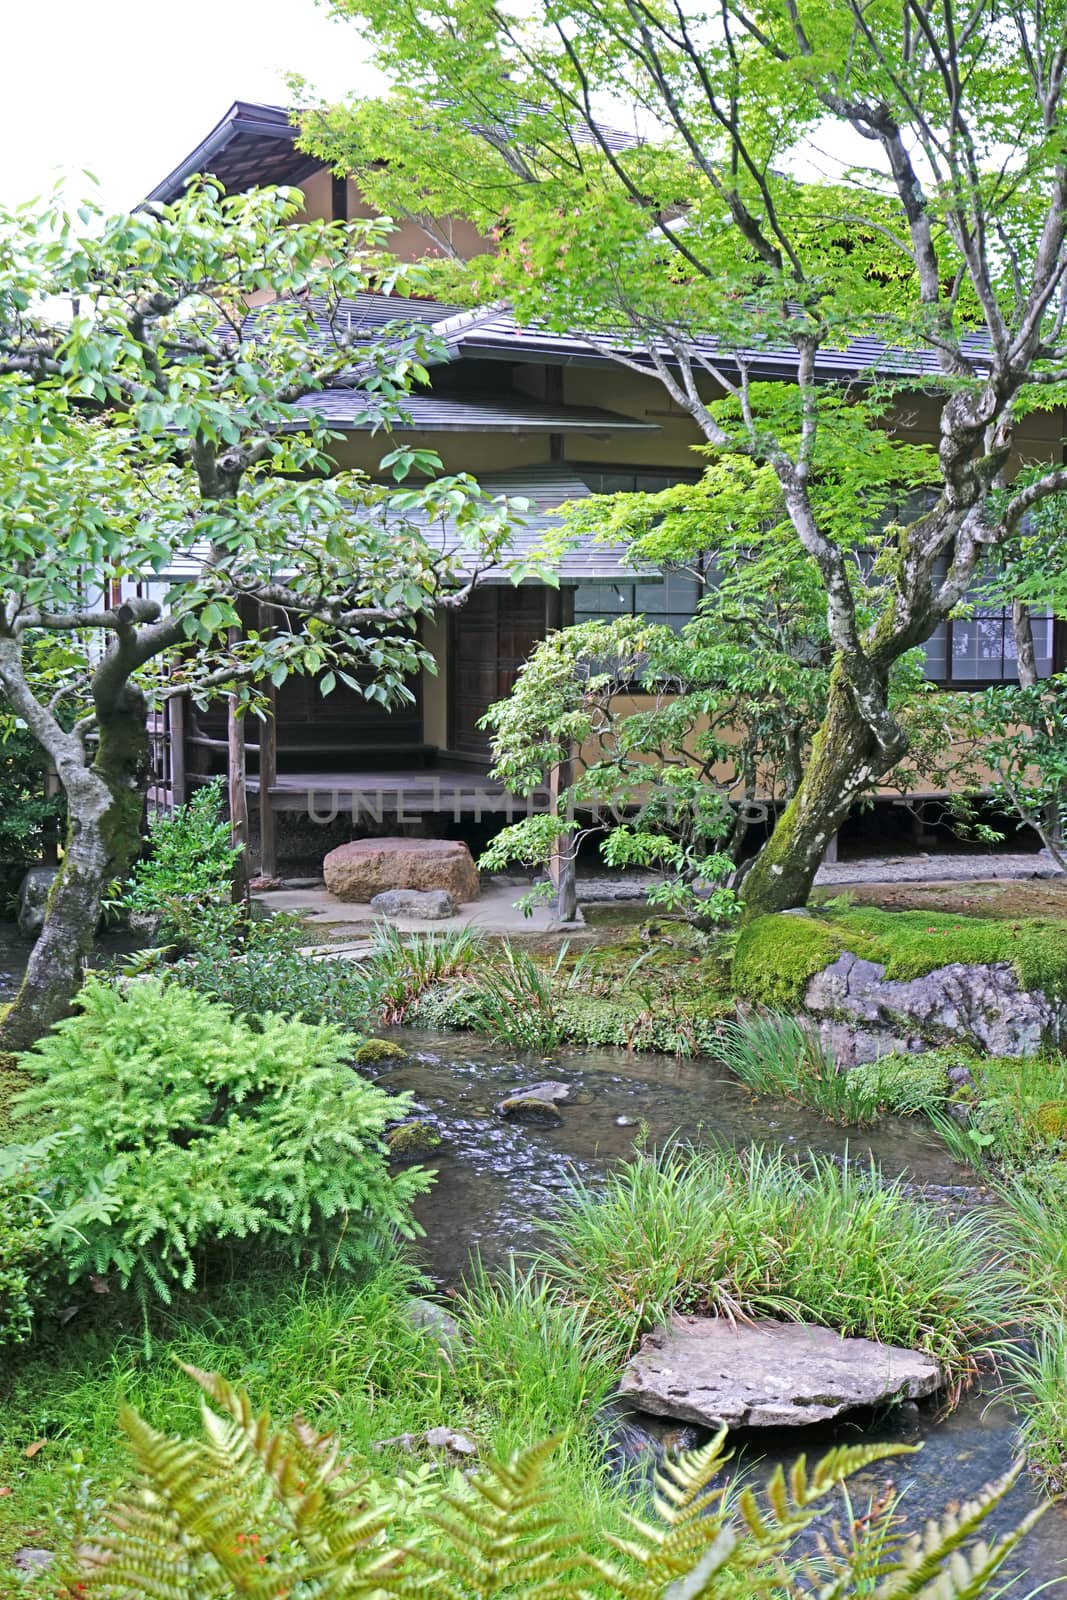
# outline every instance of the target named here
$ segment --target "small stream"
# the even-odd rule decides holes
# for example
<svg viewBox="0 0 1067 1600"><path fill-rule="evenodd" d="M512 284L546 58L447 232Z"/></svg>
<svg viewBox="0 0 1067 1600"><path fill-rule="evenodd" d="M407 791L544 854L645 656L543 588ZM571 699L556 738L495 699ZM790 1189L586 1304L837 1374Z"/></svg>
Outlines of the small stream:
<svg viewBox="0 0 1067 1600"><path fill-rule="evenodd" d="M658 1146L672 1135L736 1146L757 1142L866 1162L873 1157L887 1176L900 1177L932 1201L966 1207L983 1202L969 1169L957 1166L934 1133L918 1121L889 1118L869 1133L836 1129L799 1107L754 1099L714 1062L605 1050L565 1053L544 1062L467 1034L442 1035L393 1030L409 1056L374 1069L383 1088L413 1093L420 1117L435 1127L445 1142L423 1162L437 1171L437 1182L415 1207L426 1236L418 1247L430 1275L444 1289L462 1279L475 1249L488 1267L536 1247L539 1223L576 1177L594 1181L614 1159L628 1157L638 1136ZM947 1417L931 1401L807 1430L757 1430L737 1438L741 1462L758 1473L805 1450L811 1460L838 1442L881 1441L924 1445L922 1451L853 1481L857 1501L881 1489L890 1475L906 1492L905 1509L910 1527L940 1513L949 1501L968 1497L1007 1469L1013 1457L1014 1414L995 1392L972 1393ZM1009 1573L1026 1576L1010 1593L1024 1595L1040 1583L1062 1583L1067 1572L1067 1508L1053 1506L1027 1539ZM567 1082L571 1092L558 1127L504 1121L494 1109L507 1092L549 1077ZM605 1440L615 1459L652 1459L660 1426L654 1419L619 1416ZM9 925L0 923L0 1001L14 993L28 948ZM1036 1502L1025 1478L989 1522L991 1531L1011 1526Z"/></svg>
<svg viewBox="0 0 1067 1600"><path fill-rule="evenodd" d="M657 1146L678 1131L689 1139L737 1146L758 1142L867 1162L873 1157L887 1176L901 1178L932 1201L966 1207L984 1202L969 1170L956 1164L934 1132L915 1120L889 1118L868 1133L835 1129L802 1108L754 1099L715 1062L603 1050L558 1055L549 1061L519 1055L478 1037L396 1030L390 1035L412 1052L407 1060L384 1064L377 1077L384 1087L412 1092L421 1118L435 1127L445 1142L423 1161L439 1173L435 1186L415 1207L426 1236L419 1249L432 1277L445 1289L462 1278L474 1249L490 1267L536 1247L539 1223L576 1177L594 1181L614 1159L630 1155L636 1135ZM906 1514L911 1528L1005 1472L1013 1458L1014 1417L1010 1407L990 1391L971 1393L946 1417L935 1402L911 1403L888 1412L803 1430L753 1430L737 1437L742 1463L759 1472L804 1450L814 1460L833 1444L864 1440L921 1444L923 1449L853 1481L857 1501L883 1488L888 1477L906 1491ZM1009 1573L1026 1576L1012 1594L1067 1576L1067 1509L1054 1505L1031 1533ZM558 1127L506 1121L494 1112L505 1093L548 1077L566 1082L571 1090ZM607 1441L614 1454L631 1459L653 1450L661 1424L624 1416ZM1024 1478L989 1522L992 1531L1011 1527L1037 1500Z"/></svg>

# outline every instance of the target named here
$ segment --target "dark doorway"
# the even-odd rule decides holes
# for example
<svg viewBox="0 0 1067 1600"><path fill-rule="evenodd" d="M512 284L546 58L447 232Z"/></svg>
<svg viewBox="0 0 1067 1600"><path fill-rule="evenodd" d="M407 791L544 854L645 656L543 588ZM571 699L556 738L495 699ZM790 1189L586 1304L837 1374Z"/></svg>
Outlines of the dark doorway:
<svg viewBox="0 0 1067 1600"><path fill-rule="evenodd" d="M510 693L519 668L546 633L546 590L539 585L517 587L481 587L452 619L450 719L450 750L473 762L487 763L490 758L490 736L477 725L490 706Z"/></svg>

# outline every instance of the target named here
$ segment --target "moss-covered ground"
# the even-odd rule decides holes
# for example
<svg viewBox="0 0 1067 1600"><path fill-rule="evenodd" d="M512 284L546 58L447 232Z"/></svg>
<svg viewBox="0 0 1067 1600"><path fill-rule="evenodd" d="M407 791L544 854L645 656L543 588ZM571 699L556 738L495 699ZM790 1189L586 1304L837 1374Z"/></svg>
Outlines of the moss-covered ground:
<svg viewBox="0 0 1067 1600"><path fill-rule="evenodd" d="M893 910L828 901L805 915L785 914L757 918L740 932L732 967L732 981L738 996L764 1004L785 1007L801 1003L808 980L846 951L884 966L886 979L899 980L919 977L951 964L1011 963L1021 988L1042 991L1051 999L1067 997L1067 923L1056 919L973 917L923 909Z"/></svg>

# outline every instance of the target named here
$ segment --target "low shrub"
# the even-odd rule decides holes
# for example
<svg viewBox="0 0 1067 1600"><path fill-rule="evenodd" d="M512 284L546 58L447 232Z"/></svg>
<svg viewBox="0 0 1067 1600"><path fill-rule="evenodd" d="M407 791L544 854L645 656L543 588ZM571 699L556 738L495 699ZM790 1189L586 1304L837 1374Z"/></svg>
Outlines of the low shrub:
<svg viewBox="0 0 1067 1600"><path fill-rule="evenodd" d="M41 1298L45 1247L43 1227L45 1215L35 1196L32 1178L24 1163L0 1150L0 1348L22 1342L29 1336L37 1304Z"/></svg>
<svg viewBox="0 0 1067 1600"><path fill-rule="evenodd" d="M200 1253L225 1240L249 1240L284 1247L295 1260L348 1264L373 1256L384 1234L414 1231L408 1203L429 1181L417 1168L390 1177L383 1135L386 1124L409 1109L406 1097L389 1097L359 1077L348 1063L356 1044L342 1030L263 1015L256 1029L221 1006L176 985L144 978L117 989L91 977L78 998L79 1013L63 1021L21 1060L38 1082L18 1098L17 1109L43 1133L63 1129L67 1135L34 1170L57 1216L49 1229L61 1248L71 1279L89 1270L169 1301L176 1287L192 1288Z"/></svg>
<svg viewBox="0 0 1067 1600"><path fill-rule="evenodd" d="M859 1078L853 1071L841 1069L812 1026L805 1026L787 1013L763 1012L720 1025L717 1054L736 1076L757 1094L781 1097L804 1104L832 1123L865 1127L877 1123L882 1107L880 1074L871 1072Z"/></svg>
<svg viewBox="0 0 1067 1600"><path fill-rule="evenodd" d="M167 970L168 978L220 1002L253 1020L266 1011L312 1023L331 1023L355 1031L363 1030L374 1008L374 994L358 964L344 958L312 957L305 952L310 939L307 930L297 919L280 915L235 922L225 912L217 919L210 911L201 918L187 953Z"/></svg>
<svg viewBox="0 0 1067 1600"><path fill-rule="evenodd" d="M201 1438L175 1438L155 1429L127 1406L119 1418L133 1457L136 1483L110 1508L104 1527L79 1538L61 1576L73 1592L110 1595L158 1592L160 1574L188 1600L242 1593L273 1596L431 1594L439 1600L487 1600L555 1595L560 1600L671 1600L700 1595L709 1600L801 1600L801 1596L874 1593L887 1600L935 1592L945 1600L988 1595L1004 1562L1042 1512L1036 1508L1008 1533L981 1539L982 1524L1019 1476L1017 1467L971 1503L905 1539L893 1496L856 1520L845 1491L846 1531L818 1540L806 1559L795 1554L798 1538L827 1514L849 1476L904 1451L905 1446L839 1447L809 1473L802 1458L788 1475L778 1466L760 1495L748 1484L738 1495L723 1472L727 1457L724 1432L702 1449L666 1462L656 1481L655 1507L618 1537L609 1523L584 1532L556 1479L549 1446L528 1447L452 1483L408 1475L385 1483L339 1459L335 1441L319 1436L301 1420L280 1428L219 1377L188 1368L205 1395Z"/></svg>
<svg viewBox="0 0 1067 1600"><path fill-rule="evenodd" d="M990 1223L974 1215L947 1221L871 1171L820 1159L799 1168L778 1152L754 1147L744 1154L673 1145L660 1154L616 1168L600 1191L579 1187L550 1223L542 1267L574 1302L589 1306L592 1327L624 1353L649 1326L678 1311L733 1315L759 1314L808 1320L853 1334L926 1350L958 1373L967 1368L971 1345L1009 1323L1019 1307L1014 1282L995 1266L996 1240Z"/></svg>
<svg viewBox="0 0 1067 1600"><path fill-rule="evenodd" d="M902 1116L935 1113L953 1097L955 1090L948 1076L951 1067L972 1065L974 1058L962 1050L935 1050L921 1053L891 1053L849 1069L848 1077L861 1087L877 1093L880 1105L885 1112Z"/></svg>
<svg viewBox="0 0 1067 1600"><path fill-rule="evenodd" d="M206 912L217 923L225 911L231 924L243 915L243 908L231 905L234 869L242 851L232 843L230 825L223 808L221 781L200 788L189 802L168 814L158 813L150 822L147 854L135 864L119 904L125 911L158 922L161 941L195 944Z"/></svg>

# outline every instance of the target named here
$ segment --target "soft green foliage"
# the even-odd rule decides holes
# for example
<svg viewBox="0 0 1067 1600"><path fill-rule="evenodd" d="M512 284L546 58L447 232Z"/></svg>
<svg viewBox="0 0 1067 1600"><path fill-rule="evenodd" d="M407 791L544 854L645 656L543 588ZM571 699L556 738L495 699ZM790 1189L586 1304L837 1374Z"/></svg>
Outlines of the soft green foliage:
<svg viewBox="0 0 1067 1600"><path fill-rule="evenodd" d="M82 992L78 1014L60 1023L22 1062L38 1082L20 1098L21 1113L41 1132L60 1131L66 1136L36 1166L34 1176L56 1214L48 1232L63 1254L71 1280L90 1270L169 1301L177 1287L192 1288L203 1252L227 1240L254 1240L315 1264L366 1260L392 1231L413 1232L408 1202L427 1185L417 1168L389 1177L382 1136L386 1123L408 1108L404 1098L388 1097L355 1074L348 1062L354 1042L338 1028L262 1016L256 1029L198 994L151 979L135 980L119 990L92 978Z"/></svg>
<svg viewBox="0 0 1067 1600"><path fill-rule="evenodd" d="M758 1093L799 1101L835 1124L868 1127L878 1120L883 1104L879 1074L857 1077L852 1071L840 1068L811 1025L806 1026L788 1014L762 1011L720 1025L716 1053L747 1086Z"/></svg>
<svg viewBox="0 0 1067 1600"><path fill-rule="evenodd" d="M1028 2L982 17L956 0L934 8L888 0L873 15L854 0L765 0L634 8L622 0L575 0L510 7L495 0L432 0L412 10L380 0L332 0L332 10L354 22L389 86L382 98L308 110L304 146L348 175L383 213L422 219L440 293L473 304L508 301L519 326L581 333L585 358L641 373L649 406L687 414L709 449L712 470L704 484L673 491L648 547L662 560L708 555L727 568L756 533L778 579L747 590L760 601L748 655L723 614L723 664L714 682L759 679L774 602L802 594L800 634L784 643L784 693L767 692L761 720L785 741L796 688L796 791L744 885L751 915L804 902L826 842L853 803L907 756L939 763L949 751L932 729L915 737L895 680L911 651L971 596L989 552L1015 554L1029 515L1048 505L1047 523L1031 538L1030 599L1042 605L1042 550L1055 548L1065 491L1056 421L1038 462L1020 432L1028 412L1061 410L1067 349L1053 306L1067 215L1062 183L1062 9ZM579 516L607 534L657 517L658 506L594 500ZM490 249L458 261L435 220L460 215L482 230ZM550 701L540 719L531 697L526 709L532 759L543 760L566 716ZM641 828L634 849L678 847L669 832ZM516 852L543 848L543 836L522 825L509 839ZM503 739L505 762L523 764L521 734ZM686 845L671 866L685 881L695 864ZM903 442L911 436L938 437L938 452ZM798 677L811 668L810 699Z"/></svg>
<svg viewBox="0 0 1067 1600"><path fill-rule="evenodd" d="M37 1303L41 1296L45 1250L43 1231L45 1212L34 1193L31 1177L23 1164L7 1158L0 1151L0 1348L21 1342L29 1335Z"/></svg>
<svg viewBox="0 0 1067 1600"><path fill-rule="evenodd" d="M673 1147L614 1170L601 1191L579 1187L551 1224L546 1267L576 1303L588 1306L593 1324L623 1352L651 1325L675 1310L717 1314L766 1314L800 1318L859 1335L928 1350L959 1373L966 1367L971 1344L1009 1323L1017 1306L1004 1273L989 1265L995 1242L989 1223L976 1216L944 1220L874 1173L820 1159L801 1169L782 1154L754 1147L744 1154Z"/></svg>
<svg viewBox="0 0 1067 1600"><path fill-rule="evenodd" d="M136 1491L111 1506L106 1527L82 1544L64 1576L81 1591L117 1597L150 1589L163 1600L212 1600L225 1593L367 1600L379 1595L431 1593L445 1600L492 1600L505 1595L562 1600L683 1600L687 1597L799 1597L817 1574L825 1600L851 1593L880 1542L879 1595L886 1600L937 1594L940 1600L976 1600L1040 1514L1035 1510L1012 1532L965 1549L1018 1476L1018 1468L966 1505L906 1540L888 1539L893 1505L879 1509L882 1537L823 1546L809 1568L789 1563L792 1544L822 1515L849 1476L906 1451L906 1447L837 1447L811 1472L802 1458L788 1475L778 1466L761 1496L747 1486L736 1500L719 1477L726 1460L725 1435L665 1466L656 1479L655 1522L632 1516L625 1539L609 1534L604 1554L561 1526L555 1510L550 1446L527 1447L445 1487L401 1479L387 1486L351 1469L334 1444L300 1421L279 1428L246 1395L214 1375L188 1368L204 1393L201 1438L169 1438L127 1406L120 1415L137 1471ZM416 1507L423 1536L405 1547L393 1530Z"/></svg>
<svg viewBox="0 0 1067 1600"><path fill-rule="evenodd" d="M817 914L765 916L741 929L731 972L737 993L772 1007L786 1007L802 1002L808 980L845 950L884 966L887 980L916 978L951 964L1011 963L1020 986L1057 1000L1067 992L1067 946L1061 922L1042 919L1000 920L921 910L896 911L867 906L837 911L824 907Z"/></svg>
<svg viewBox="0 0 1067 1600"><path fill-rule="evenodd" d="M1020 1414L1019 1443L1031 1468L1049 1493L1060 1496L1067 1492L1067 1317L1061 1308L1047 1314L1039 1330L1031 1351L1013 1350L1008 1357L1008 1371L1013 1377L1012 1398Z"/></svg>
<svg viewBox="0 0 1067 1600"><path fill-rule="evenodd" d="M373 1006L361 974L351 961L307 955L310 933L297 918L282 915L234 917L226 906L204 911L190 932L191 946L180 960L165 969L168 978L210 997L252 1020L268 1011L314 1023L329 1022L351 1030L362 1030Z"/></svg>
<svg viewBox="0 0 1067 1600"><path fill-rule="evenodd" d="M880 1104L886 1112L898 1115L911 1115L937 1111L952 1096L953 1090L948 1077L949 1068L955 1066L973 1066L975 1058L963 1050L946 1049L914 1053L891 1053L849 1069L849 1076L859 1087L859 1091L877 1095Z"/></svg>
<svg viewBox="0 0 1067 1600"><path fill-rule="evenodd" d="M992 771L992 783L986 780L993 797L1008 816L1031 827L1062 869L1067 871L1067 859L1062 842L1067 826L1067 676L1058 674L1032 686L1008 685L985 690L970 710L974 719L978 758L984 768Z"/></svg>
<svg viewBox="0 0 1067 1600"><path fill-rule="evenodd" d="M0 710L0 897L5 898L17 888L20 876L27 867L40 859L46 828L59 829L63 807L59 796L45 797L45 759L42 750L25 728L16 724Z"/></svg>
<svg viewBox="0 0 1067 1600"><path fill-rule="evenodd" d="M147 855L135 865L121 902L125 910L160 920L160 938L192 943L202 933L205 916L224 914L232 896L234 870L241 855L241 848L233 844L229 822L223 810L221 782L201 787L189 802L170 813L157 813L150 823ZM242 908L235 906L231 915L236 923Z"/></svg>
<svg viewBox="0 0 1067 1600"><path fill-rule="evenodd" d="M171 1433L196 1427L195 1397L181 1377L178 1362L200 1363L255 1376L265 1401L284 1415L298 1410L313 1427L335 1431L346 1450L378 1471L405 1472L413 1462L399 1445L383 1455L375 1443L446 1423L466 1433L486 1452L505 1456L532 1437L567 1434L558 1455L559 1505L576 1531L600 1520L621 1528L625 1486L609 1477L592 1418L618 1378L585 1331L582 1315L545 1295L544 1287L514 1274L497 1281L477 1277L445 1305L460 1321L461 1339L442 1347L436 1331L412 1320L410 1297L427 1293L427 1284L410 1264L383 1247L371 1264L353 1274L295 1274L283 1262L260 1260L254 1273L239 1256L229 1274L221 1262L197 1293L171 1308L150 1304L151 1347L146 1350L141 1310L129 1295L88 1296L81 1315L61 1331L42 1317L34 1341L4 1364L4 1406L0 1410L0 1480L23 1483L15 1503L0 1496L0 1551L67 1497L65 1481L74 1451L82 1452L96 1492L110 1492L128 1478L113 1432L119 1404L132 1403ZM21 1451L45 1426L51 1445L28 1466Z"/></svg>

